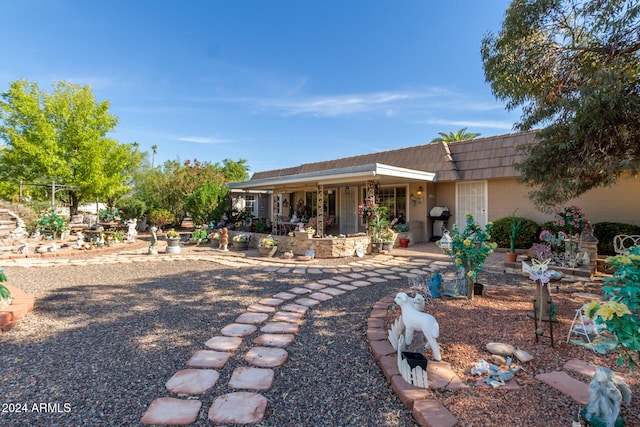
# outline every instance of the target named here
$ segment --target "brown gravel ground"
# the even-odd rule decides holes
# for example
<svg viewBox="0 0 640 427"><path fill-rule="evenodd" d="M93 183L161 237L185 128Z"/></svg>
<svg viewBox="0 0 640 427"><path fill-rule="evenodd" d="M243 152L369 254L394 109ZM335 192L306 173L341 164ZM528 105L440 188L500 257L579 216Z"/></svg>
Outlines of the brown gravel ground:
<svg viewBox="0 0 640 427"><path fill-rule="evenodd" d="M535 289L534 283L526 278L507 274L482 274L478 281L486 284L483 294L471 300L448 298L436 299L434 307L426 309L438 319L440 327L439 345L444 360L451 363L454 371L470 387L464 390L450 391L433 391L431 397L437 399L465 426L570 426L573 403L570 398L534 378L538 374L562 369L564 364L571 359L577 359L596 365L606 366L621 374L631 389L633 395L631 405L623 404L621 415L629 426L640 426L640 374L617 364L618 354L597 355L590 350L567 341L567 337L576 309L588 301L575 295L583 292L602 295L602 283L586 286L578 284L562 284L557 287L552 283L552 298L556 305L558 321L553 323L554 347L550 346L551 340L547 337L535 342L534 321L526 314L532 310L532 301ZM478 385L478 380L485 377L471 375L470 370L479 359L490 360L484 345L490 342L509 343L534 355L534 360L520 365L527 371L517 373L516 380L521 389L515 391ZM390 323L399 314L395 306L390 305L386 324ZM573 377L588 383L590 378L566 371ZM550 334L547 326L544 334Z"/></svg>
<svg viewBox="0 0 640 427"><path fill-rule="evenodd" d="M5 267L9 282L37 296L36 309L21 320L11 332L0 335L0 402L21 404L58 403L69 403L70 411L55 413L0 413L0 426L20 426L136 425L153 399L169 395L164 384L176 371L183 369L191 354L259 299L308 282L334 276L334 272L310 275L265 272L255 268L236 269L202 260L35 268ZM538 373L559 369L571 358L608 366L623 374L635 395L631 405L623 405L622 414L629 425L640 425L637 402L640 395L639 374L615 366L616 355L598 356L582 347L565 343L571 318L582 302L568 293L553 293L560 321L554 325L555 347L534 342L533 323L525 314L531 308L532 284L515 276L483 274L479 280L486 284L484 296L469 300L439 299L431 311L440 323L443 360L450 362L458 375L471 386L477 382L468 371L481 358L488 358L483 345L494 341L510 342L536 356L517 377L521 390L511 391L474 386L456 392L432 391L432 397L441 401L464 426L569 426L572 407L571 399L532 378ZM267 412L261 426L417 426L410 413L395 396L371 354L365 335L371 304L406 287L405 279L359 289L325 302L309 311L293 344L287 347L289 359L283 368L277 369L273 389L262 393L268 400ZM242 356L250 346L247 338L220 373L220 378L213 390L197 397L204 403L196 426L210 425L206 414L215 397L227 392L230 375L235 367L244 365ZM389 319L396 316L390 306Z"/></svg>

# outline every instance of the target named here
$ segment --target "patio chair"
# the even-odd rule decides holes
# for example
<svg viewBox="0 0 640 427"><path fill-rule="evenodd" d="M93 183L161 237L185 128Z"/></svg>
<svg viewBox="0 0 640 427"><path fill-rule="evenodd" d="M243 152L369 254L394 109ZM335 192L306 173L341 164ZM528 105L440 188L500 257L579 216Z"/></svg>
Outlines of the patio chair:
<svg viewBox="0 0 640 427"><path fill-rule="evenodd" d="M622 254L628 249L633 246L640 245L640 235L616 235L614 238L614 251L618 254Z"/></svg>

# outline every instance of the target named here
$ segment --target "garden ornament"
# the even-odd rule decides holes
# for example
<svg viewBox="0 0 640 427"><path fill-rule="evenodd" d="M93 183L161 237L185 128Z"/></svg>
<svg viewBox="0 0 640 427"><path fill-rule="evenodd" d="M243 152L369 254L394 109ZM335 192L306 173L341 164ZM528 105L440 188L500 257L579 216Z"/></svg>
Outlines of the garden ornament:
<svg viewBox="0 0 640 427"><path fill-rule="evenodd" d="M432 297L435 298L441 298L441 292L443 279L442 275L438 271L440 270L435 268L438 266L433 266L435 273L431 276L431 280L427 284Z"/></svg>
<svg viewBox="0 0 640 427"><path fill-rule="evenodd" d="M519 370L524 370L521 366L514 369L511 366L512 358L508 357L506 360L508 371L502 371L501 368L496 365L492 364L488 364L489 372L489 377L484 380L485 382L493 387L496 387L504 385L514 377Z"/></svg>
<svg viewBox="0 0 640 427"><path fill-rule="evenodd" d="M608 368L597 365L595 374L589 386L589 391L590 395L587 405L582 411L582 415L587 422L591 425L600 425L608 427L612 427L625 424L622 419L617 422L622 398L628 405L631 400L631 392L629 387L624 381L616 379L615 374Z"/></svg>
<svg viewBox="0 0 640 427"><path fill-rule="evenodd" d="M426 303L425 297L421 294L420 293L416 293L416 294L412 299L411 297L411 302L414 308L420 312L424 312Z"/></svg>
<svg viewBox="0 0 640 427"><path fill-rule="evenodd" d="M20 254L27 254L28 252L28 243L26 242L22 243L17 249L17 253Z"/></svg>
<svg viewBox="0 0 640 427"><path fill-rule="evenodd" d="M413 301L405 292L401 292L396 295L394 301L400 306L402 313L402 321L405 327L405 342L407 346L411 345L414 331L418 330L422 332L426 339L425 349L431 348L433 353L433 358L437 361L441 360L440 350L436 340L439 336L439 326L436 320L432 315L418 311L413 305Z"/></svg>
<svg viewBox="0 0 640 427"><path fill-rule="evenodd" d="M158 253L156 248L157 240L157 227L153 225L150 229L151 237L149 249L148 253L152 255L157 255Z"/></svg>
<svg viewBox="0 0 640 427"><path fill-rule="evenodd" d="M128 227L127 238L126 243L131 243L135 242L135 238L137 235L136 227L137 225L137 219L134 218L127 221Z"/></svg>
<svg viewBox="0 0 640 427"><path fill-rule="evenodd" d="M228 229L227 227L223 227L219 232L220 237L219 242L219 249L223 250L224 251L228 251L228 241L229 243Z"/></svg>
<svg viewBox="0 0 640 427"><path fill-rule="evenodd" d="M78 231L76 234L76 244L75 248L79 249L83 248L84 244L84 236L82 232Z"/></svg>

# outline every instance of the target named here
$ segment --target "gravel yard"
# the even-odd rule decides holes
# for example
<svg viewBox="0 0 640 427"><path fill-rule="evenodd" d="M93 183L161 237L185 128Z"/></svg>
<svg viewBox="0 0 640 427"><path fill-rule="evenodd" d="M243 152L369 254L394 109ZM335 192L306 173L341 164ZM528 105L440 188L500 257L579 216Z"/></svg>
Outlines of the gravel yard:
<svg viewBox="0 0 640 427"><path fill-rule="evenodd" d="M202 261L162 262L34 268L5 267L9 282L37 296L36 309L23 318L13 330L0 336L2 359L0 366L0 402L28 405L29 413L0 413L0 426L137 425L150 403L158 397L169 396L164 385L173 374L182 369L194 351L204 349L204 343L260 299L311 281L335 276L329 273L311 276L262 272L254 268L240 270ZM401 281L381 284L354 291L325 302L309 311L293 344L287 347L289 359L283 368L277 369L273 389L263 393L269 400L263 426L304 425L325 426L364 425L415 426L409 411L396 399L372 356L365 337L368 312L373 303L405 283ZM234 368L245 365L241 358L248 348L246 343L220 372L220 378L214 389L199 397L203 404L198 425L208 425L207 412L214 398L229 391L227 383ZM34 403L59 404L59 413L40 413L31 411Z"/></svg>
<svg viewBox="0 0 640 427"><path fill-rule="evenodd" d="M180 369L196 350L205 350L204 343L260 299L312 281L335 277L338 270L323 269L323 274L277 273L254 267L233 268L206 261L184 260L178 261L29 268L5 267L9 282L37 296L36 309L23 318L13 330L0 336L2 355L0 366L0 402L27 406L28 412L0 413L0 426L137 425L153 399L169 396L164 384ZM610 367L622 374L634 393L631 405L623 404L622 414L629 426L640 425L637 401L640 396L639 373L615 365L616 355L597 356L588 349L564 342L574 313L583 301L573 296L566 285L561 293L552 293L558 309L559 322L554 324L555 348L551 348L546 340L535 344L532 320L526 317L533 293L533 282L513 275L481 274L480 281L486 284L484 295L473 300L439 299L430 310L440 322L442 356L470 388L457 391L431 390L431 398L441 401L463 426L570 426L573 403L567 396L533 378L537 373L561 370L564 363L573 358ZM267 411L261 426L417 426L410 413L397 399L372 356L366 337L367 321L371 305L383 297L407 288L405 278L347 292L309 310L293 343L286 347L289 357L284 367L275 369L273 389L260 393L268 399ZM497 341L509 342L536 356L515 378L521 389L513 391L474 386L479 379L468 372L479 358L488 358L484 344ZM207 412L215 398L230 391L227 384L234 368L247 365L241 358L251 345L251 336L220 371L220 378L212 390L197 397L203 404L196 426L209 426ZM33 405L51 404L48 411L33 411ZM598 287L571 289L598 293ZM390 305L388 322L398 313Z"/></svg>

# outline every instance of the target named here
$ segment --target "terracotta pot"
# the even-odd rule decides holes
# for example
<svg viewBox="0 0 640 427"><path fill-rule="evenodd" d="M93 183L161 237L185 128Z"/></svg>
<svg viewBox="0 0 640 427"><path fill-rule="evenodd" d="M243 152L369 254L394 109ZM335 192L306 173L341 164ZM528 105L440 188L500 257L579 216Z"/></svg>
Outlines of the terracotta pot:
<svg viewBox="0 0 640 427"><path fill-rule="evenodd" d="M507 261L510 262L516 262L517 260L517 253L508 252L506 253Z"/></svg>
<svg viewBox="0 0 640 427"><path fill-rule="evenodd" d="M399 239L400 247L405 248L407 248L409 244L410 240L408 239Z"/></svg>

